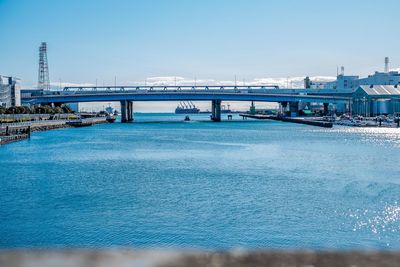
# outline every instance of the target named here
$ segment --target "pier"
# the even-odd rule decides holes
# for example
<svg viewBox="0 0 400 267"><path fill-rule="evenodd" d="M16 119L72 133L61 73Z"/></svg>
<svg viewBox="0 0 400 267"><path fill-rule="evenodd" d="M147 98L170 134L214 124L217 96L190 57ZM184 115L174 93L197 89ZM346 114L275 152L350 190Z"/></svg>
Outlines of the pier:
<svg viewBox="0 0 400 267"><path fill-rule="evenodd" d="M30 138L31 132L31 126L29 125L8 125L6 126L0 127L0 145L5 144L6 144Z"/></svg>
<svg viewBox="0 0 400 267"><path fill-rule="evenodd" d="M268 115L254 114L256 115L248 114L240 114L244 119L247 118L259 119L264 120L273 120L287 122L302 124L315 126L327 128L332 128L334 123L330 122L312 119L303 118L299 118L283 117L272 115Z"/></svg>

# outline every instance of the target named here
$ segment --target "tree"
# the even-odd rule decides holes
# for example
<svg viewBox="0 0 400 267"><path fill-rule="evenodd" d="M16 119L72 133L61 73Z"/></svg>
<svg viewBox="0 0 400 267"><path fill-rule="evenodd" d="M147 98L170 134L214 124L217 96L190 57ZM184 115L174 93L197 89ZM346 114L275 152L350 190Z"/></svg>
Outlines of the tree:
<svg viewBox="0 0 400 267"><path fill-rule="evenodd" d="M12 106L12 107L7 108L6 113L7 114L18 114L16 110L16 107Z"/></svg>
<svg viewBox="0 0 400 267"><path fill-rule="evenodd" d="M74 112L70 107L70 106L63 104L65 105L62 105L63 112L66 113L74 113Z"/></svg>
<svg viewBox="0 0 400 267"><path fill-rule="evenodd" d="M44 113L47 114L54 114L54 111L52 107L48 105L44 105L43 107L44 109Z"/></svg>
<svg viewBox="0 0 400 267"><path fill-rule="evenodd" d="M26 114L28 113L25 113L26 111L25 107L21 106L17 106L16 108L15 106L16 114Z"/></svg>
<svg viewBox="0 0 400 267"><path fill-rule="evenodd" d="M60 107L57 107L53 108L53 113L56 114L60 114L64 113L63 109Z"/></svg>
<svg viewBox="0 0 400 267"><path fill-rule="evenodd" d="M24 110L24 112L22 113L27 114L31 114L32 112L31 108L28 106L22 106Z"/></svg>
<svg viewBox="0 0 400 267"><path fill-rule="evenodd" d="M45 109L41 106L36 106L33 108L33 112L36 114L43 114L45 113Z"/></svg>

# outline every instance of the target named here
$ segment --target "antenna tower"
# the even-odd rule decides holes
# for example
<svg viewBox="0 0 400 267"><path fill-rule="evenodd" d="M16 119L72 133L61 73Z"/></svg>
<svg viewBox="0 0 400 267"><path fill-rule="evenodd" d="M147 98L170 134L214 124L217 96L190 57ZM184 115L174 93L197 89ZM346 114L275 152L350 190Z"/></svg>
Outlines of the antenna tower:
<svg viewBox="0 0 400 267"><path fill-rule="evenodd" d="M40 89L49 90L50 88L49 72L48 68L47 51L47 46L46 42L42 42L39 48L39 61L38 80L38 88Z"/></svg>

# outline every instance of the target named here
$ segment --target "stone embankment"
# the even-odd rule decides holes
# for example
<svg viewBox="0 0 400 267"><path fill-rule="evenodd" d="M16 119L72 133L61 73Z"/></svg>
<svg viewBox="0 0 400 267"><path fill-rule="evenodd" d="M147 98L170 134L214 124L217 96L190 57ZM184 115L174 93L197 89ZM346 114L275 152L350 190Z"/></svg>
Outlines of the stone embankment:
<svg viewBox="0 0 400 267"><path fill-rule="evenodd" d="M6 144L17 141L23 140L29 138L31 132L45 131L50 130L64 128L69 128L74 126L67 124L68 120L46 120L42 121L35 121L12 123L5 123L0 125L0 145ZM92 118L82 119L82 122L89 122L94 125L97 124L108 123L105 117L94 117Z"/></svg>

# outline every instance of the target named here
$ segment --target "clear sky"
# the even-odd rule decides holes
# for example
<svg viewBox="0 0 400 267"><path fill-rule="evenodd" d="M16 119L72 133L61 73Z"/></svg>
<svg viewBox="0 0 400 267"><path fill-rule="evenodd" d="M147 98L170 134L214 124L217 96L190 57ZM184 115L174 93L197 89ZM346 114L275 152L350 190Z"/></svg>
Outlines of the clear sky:
<svg viewBox="0 0 400 267"><path fill-rule="evenodd" d="M400 67L400 37L398 33L400 1L396 0L324 0L218 0L144 0L140 1L128 0L0 0L0 74L21 77L23 87L34 86L37 82L38 47L42 41L47 41L50 73L50 80L55 83L84 83L113 84L115 75L119 84L142 82L146 79L166 82L175 76L190 82L195 76L198 80L215 81L232 81L236 74L239 81L253 81L257 79L314 76L335 76L337 66L345 65L347 74L366 75L374 71L383 69L383 57L390 56L392 68Z"/></svg>

